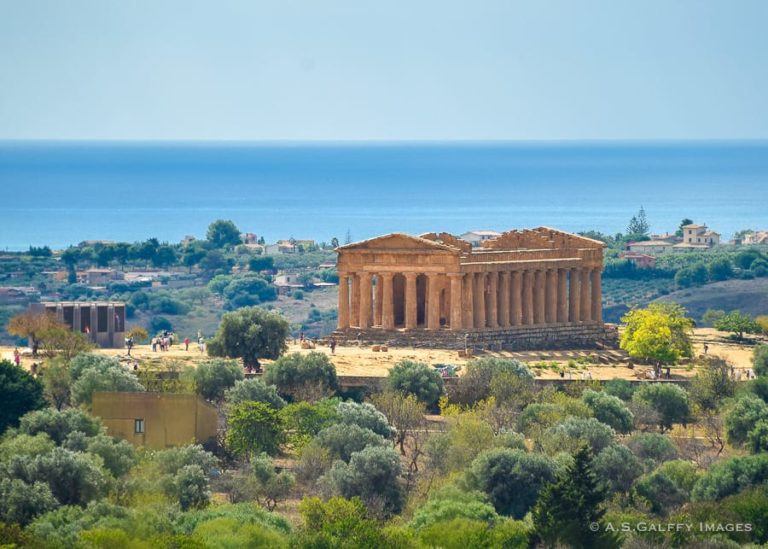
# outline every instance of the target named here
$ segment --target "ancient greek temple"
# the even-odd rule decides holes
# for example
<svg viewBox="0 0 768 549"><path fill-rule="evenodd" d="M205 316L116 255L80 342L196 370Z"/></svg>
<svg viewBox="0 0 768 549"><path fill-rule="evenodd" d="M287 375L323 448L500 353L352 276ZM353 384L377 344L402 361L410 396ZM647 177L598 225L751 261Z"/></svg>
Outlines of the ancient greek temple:
<svg viewBox="0 0 768 549"><path fill-rule="evenodd" d="M450 332L464 334L492 333L512 336L499 338L499 343L508 343L516 337L529 340L523 347L541 346L539 342L564 343L573 338L594 339L602 328L601 276L604 244L599 241L545 227L508 231L474 249L470 243L446 233L421 235L391 234L342 246L337 249L339 280L338 323L339 333L408 332Z"/></svg>

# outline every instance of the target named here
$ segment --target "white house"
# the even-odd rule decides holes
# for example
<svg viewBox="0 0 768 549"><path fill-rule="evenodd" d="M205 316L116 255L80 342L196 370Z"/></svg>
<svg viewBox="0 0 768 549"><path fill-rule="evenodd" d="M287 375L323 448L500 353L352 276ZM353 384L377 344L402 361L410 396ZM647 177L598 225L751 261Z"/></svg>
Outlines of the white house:
<svg viewBox="0 0 768 549"><path fill-rule="evenodd" d="M465 241L470 242L473 247L480 247L483 241L490 240L499 237L502 233L491 230L473 230L460 235L460 238Z"/></svg>

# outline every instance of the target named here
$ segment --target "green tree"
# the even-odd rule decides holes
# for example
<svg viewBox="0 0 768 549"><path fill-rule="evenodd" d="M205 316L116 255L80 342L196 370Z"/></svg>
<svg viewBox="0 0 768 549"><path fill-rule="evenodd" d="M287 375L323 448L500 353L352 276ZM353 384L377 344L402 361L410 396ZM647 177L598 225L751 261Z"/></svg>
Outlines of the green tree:
<svg viewBox="0 0 768 549"><path fill-rule="evenodd" d="M101 466L101 460L93 455L86 453L74 452L61 448L55 448L49 453L37 456L30 462L23 465L25 479L30 483L43 482L49 486L53 495L61 505L83 505L104 495L108 486L107 478Z"/></svg>
<svg viewBox="0 0 768 549"><path fill-rule="evenodd" d="M390 438L394 432L386 416L369 403L358 403L351 401L347 402L340 402L337 406L337 411L339 420L342 424L349 425L356 425L360 427L368 429L377 434L385 438Z"/></svg>
<svg viewBox="0 0 768 549"><path fill-rule="evenodd" d="M691 338L693 327L693 322L685 316L685 310L677 305L665 303L654 303L643 309L632 310L621 319L627 325L621 337L620 346L634 358L651 361L658 365L676 363L681 357L692 357L692 347Z"/></svg>
<svg viewBox="0 0 768 549"><path fill-rule="evenodd" d="M413 440L424 428L426 409L423 403L414 396L391 391L385 391L372 397L375 407L379 409L394 428L395 443L399 446L401 455L406 456L406 443L409 439Z"/></svg>
<svg viewBox="0 0 768 549"><path fill-rule="evenodd" d="M371 446L388 447L389 443L381 436L366 428L355 425L336 424L328 427L319 432L312 443L327 451L331 458L349 462L353 454Z"/></svg>
<svg viewBox="0 0 768 549"><path fill-rule="evenodd" d="M187 465L182 468L171 480L166 490L169 495L178 501L180 506L183 511L205 507L209 504L211 495L208 480L202 468L196 465Z"/></svg>
<svg viewBox="0 0 768 549"><path fill-rule="evenodd" d="M410 524L414 529L419 530L437 523L442 523L457 518L462 518L481 521L487 524L493 524L501 519L485 494L478 491L464 491L453 485L449 485L430 494L429 500L416 511Z"/></svg>
<svg viewBox="0 0 768 549"><path fill-rule="evenodd" d="M752 394L745 394L734 402L726 414L725 420L726 434L729 442L736 446L740 446L747 442L750 433L760 421L768 421L768 404L758 397Z"/></svg>
<svg viewBox="0 0 768 549"><path fill-rule="evenodd" d="M768 345L762 344L755 347L753 351L752 361L754 370L758 376L768 376Z"/></svg>
<svg viewBox="0 0 768 549"><path fill-rule="evenodd" d="M678 237L682 238L684 233L683 228L684 226L694 224L693 220L692 220L688 218L684 218L681 222L678 228L675 233Z"/></svg>
<svg viewBox="0 0 768 549"><path fill-rule="evenodd" d="M627 236L632 239L647 238L650 228L644 208L641 205L640 209L636 215L632 217L627 228Z"/></svg>
<svg viewBox="0 0 768 549"><path fill-rule="evenodd" d="M280 357L267 370L264 377L266 383L276 386L281 395L293 401L303 400L317 401L330 395L338 389L338 382L335 367L327 355L314 351L306 354L294 353Z"/></svg>
<svg viewBox="0 0 768 549"><path fill-rule="evenodd" d="M517 360L489 357L472 360L467 364L465 373L459 377L449 390L450 401L460 404L470 406L491 396L494 386L494 379L503 380L505 386L516 385L515 389L520 389L525 382L534 380L534 376L525 364ZM515 378L519 379L522 383L515 384Z"/></svg>
<svg viewBox="0 0 768 549"><path fill-rule="evenodd" d="M633 422L633 415L622 400L605 392L598 392L590 390L586 390L582 395L582 399L591 409L596 419L621 433L627 433L632 430Z"/></svg>
<svg viewBox="0 0 768 549"><path fill-rule="evenodd" d="M72 432L80 432L89 437L95 436L104 430L100 421L81 410L72 408L60 411L49 408L31 412L22 417L19 424L19 432L25 434L33 436L39 433L44 433L58 445L61 445Z"/></svg>
<svg viewBox="0 0 768 549"><path fill-rule="evenodd" d="M284 438L284 433L280 418L276 410L267 404L260 402L251 401L238 404L230 408L228 418L227 444L233 452L244 457L251 457L262 452L272 455L277 453L280 445Z"/></svg>
<svg viewBox="0 0 768 549"><path fill-rule="evenodd" d="M281 420L285 426L289 443L295 448L299 449L306 445L315 435L323 429L339 421L336 399L325 399L313 404L305 401L301 401L289 404L279 411Z"/></svg>
<svg viewBox="0 0 768 549"><path fill-rule="evenodd" d="M389 371L387 379L387 386L390 390L413 395L429 407L434 407L443 393L443 380L438 371L423 363L407 360L401 360Z"/></svg>
<svg viewBox="0 0 768 549"><path fill-rule="evenodd" d="M582 448L575 454L573 463L556 481L543 490L532 512L534 531L534 537L548 546L563 545L568 547L589 549L600 547L617 547L618 539L610 532L606 531L603 519L605 512L602 505L606 495L593 470L591 454L587 448ZM596 530L594 524L599 526Z"/></svg>
<svg viewBox="0 0 768 549"><path fill-rule="evenodd" d="M544 433L542 445L547 452L551 455L564 451L571 453L577 452L580 447L586 445L592 452L596 453L613 443L615 434L612 428L594 418L567 417L564 421L553 426Z"/></svg>
<svg viewBox="0 0 768 549"><path fill-rule="evenodd" d="M643 462L647 469L652 469L657 465L663 462L675 459L677 458L677 451L668 436L657 433L637 433L628 439L626 443L628 448Z"/></svg>
<svg viewBox="0 0 768 549"><path fill-rule="evenodd" d="M102 434L100 434L87 441L86 451L91 454L97 455L102 458L104 468L110 472L115 478L121 477L128 473L131 468L137 463L137 458L135 449L130 443L124 440L117 440Z"/></svg>
<svg viewBox="0 0 768 549"><path fill-rule="evenodd" d="M386 516L399 512L402 508L405 494L401 481L401 464L399 455L393 449L376 446L368 446L363 450L353 453L349 462L336 461L330 471L320 479L320 484L333 494L349 498L358 497L371 509L376 509L381 515Z"/></svg>
<svg viewBox="0 0 768 549"><path fill-rule="evenodd" d="M43 333L59 324L55 317L51 314L45 312L27 311L10 318L6 328L8 333L15 336L26 339L32 351L33 356L37 356L38 351L41 344L41 337Z"/></svg>
<svg viewBox="0 0 768 549"><path fill-rule="evenodd" d="M303 524L299 532L299 547L350 547L382 547L384 542L382 531L376 521L369 518L366 507L359 498L346 499L342 497L332 497L326 501L313 497L303 499L299 505L299 511L303 520Z"/></svg>
<svg viewBox="0 0 768 549"><path fill-rule="evenodd" d="M240 231L232 221L228 220L217 220L209 225L207 232L206 238L215 248L223 248L232 247L241 243L241 235Z"/></svg>
<svg viewBox="0 0 768 549"><path fill-rule="evenodd" d="M19 419L29 411L40 409L45 406L45 400L43 394L43 387L41 383L24 370L7 360L0 360L0 393L3 403L0 407L0 433L4 432L8 427L16 427L19 423Z"/></svg>
<svg viewBox="0 0 768 549"><path fill-rule="evenodd" d="M555 463L545 456L538 454L529 454L522 450L490 449L478 456L472 463L466 473L466 481L467 488L481 491L487 495L498 513L520 519L529 511L536 501L542 488L555 479Z"/></svg>
<svg viewBox="0 0 768 549"><path fill-rule="evenodd" d="M255 272L270 271L274 269L274 256L258 256L253 258L249 262L249 270Z"/></svg>
<svg viewBox="0 0 768 549"><path fill-rule="evenodd" d="M192 373L197 393L207 400L214 402L220 402L223 398L226 391L235 385L237 381L242 380L244 376L242 367L235 360L217 359L205 361L197 366Z"/></svg>
<svg viewBox="0 0 768 549"><path fill-rule="evenodd" d="M728 258L720 258L711 262L708 267L708 278L713 281L721 281L733 278L734 274L732 264Z"/></svg>
<svg viewBox="0 0 768 549"><path fill-rule="evenodd" d="M296 482L292 474L285 472L277 473L274 464L267 454L263 453L252 458L249 465L249 469L246 473L233 476L231 496L234 495L237 501L255 500L263 507L270 511L274 510L278 503L287 497Z"/></svg>
<svg viewBox="0 0 768 549"><path fill-rule="evenodd" d="M229 309L235 309L255 305L263 302L276 300L277 296L277 292L276 288L260 275L252 274L245 275L232 278L222 292L227 301L225 306Z"/></svg>
<svg viewBox="0 0 768 549"><path fill-rule="evenodd" d="M693 501L709 501L718 500L741 491L749 487L762 484L768 480L768 454L763 453L754 455L735 457L716 463L698 479L693 488L691 496Z"/></svg>
<svg viewBox="0 0 768 549"><path fill-rule="evenodd" d="M659 415L659 426L661 430L670 429L674 423L686 424L690 418L690 407L687 394L685 390L676 385L668 384L653 383L643 385L633 396L633 402L645 403L654 409Z"/></svg>
<svg viewBox="0 0 768 549"><path fill-rule="evenodd" d="M36 517L54 509L60 505L54 497L48 485L43 482L36 482L29 484L19 479L1 478L0 483L0 522L13 523L25 526ZM0 532L0 542L4 547L6 542Z"/></svg>
<svg viewBox="0 0 768 549"><path fill-rule="evenodd" d="M750 315L734 310L724 315L715 322L714 327L719 330L729 332L734 334L737 340L743 340L745 333L754 334L759 334L762 330L760 326Z"/></svg>
<svg viewBox="0 0 768 549"><path fill-rule="evenodd" d="M286 341L289 331L288 323L280 314L267 311L257 307L248 307L224 314L220 325L214 337L208 344L208 355L235 358L241 358L246 366L253 367L259 367L258 358L277 359L287 348Z"/></svg>
<svg viewBox="0 0 768 549"><path fill-rule="evenodd" d="M83 370L73 382L71 386L72 400L76 403L90 407L94 392L116 391L129 392L141 392L146 391L134 373L119 367L93 368Z"/></svg>
<svg viewBox="0 0 768 549"><path fill-rule="evenodd" d="M689 391L691 402L700 410L717 410L724 400L733 396L736 389L736 383L730 375L730 365L723 359L716 357L706 359L693 379Z"/></svg>
<svg viewBox="0 0 768 549"><path fill-rule="evenodd" d="M271 385L267 385L264 381L258 378L250 378L236 381L233 387L226 390L224 398L227 404L230 406L249 401L263 402L278 410L284 407L286 404L285 400L280 397L275 386Z"/></svg>
<svg viewBox="0 0 768 549"><path fill-rule="evenodd" d="M638 458L625 446L617 444L613 444L603 449L600 453L596 455L593 461L593 469L598 476L606 485L611 492L627 492L631 487L634 481L642 472L642 465Z"/></svg>

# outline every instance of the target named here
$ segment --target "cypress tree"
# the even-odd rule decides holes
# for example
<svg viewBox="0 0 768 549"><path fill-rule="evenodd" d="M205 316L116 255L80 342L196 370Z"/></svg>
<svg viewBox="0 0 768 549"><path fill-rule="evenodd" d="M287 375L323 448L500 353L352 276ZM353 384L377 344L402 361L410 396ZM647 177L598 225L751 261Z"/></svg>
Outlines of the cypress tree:
<svg viewBox="0 0 768 549"><path fill-rule="evenodd" d="M574 457L574 462L558 480L546 487L542 492L532 512L534 527L533 540L548 547L562 545L574 548L611 548L620 546L620 541L615 534L606 531L602 520L605 510L600 507L606 496L605 489L598 480L592 468L592 457L588 447L582 447Z"/></svg>

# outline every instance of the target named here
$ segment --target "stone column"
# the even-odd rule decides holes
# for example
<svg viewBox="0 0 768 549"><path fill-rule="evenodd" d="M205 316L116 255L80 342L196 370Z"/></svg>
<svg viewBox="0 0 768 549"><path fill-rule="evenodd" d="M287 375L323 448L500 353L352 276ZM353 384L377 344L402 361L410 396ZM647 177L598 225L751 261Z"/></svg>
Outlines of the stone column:
<svg viewBox="0 0 768 549"><path fill-rule="evenodd" d="M558 283L557 319L557 323L566 323L568 319L568 306L567 283L567 277L568 269L558 269L557 273Z"/></svg>
<svg viewBox="0 0 768 549"><path fill-rule="evenodd" d="M383 302L383 290L382 277L381 273L376 275L375 296L374 317L373 326L382 326Z"/></svg>
<svg viewBox="0 0 768 549"><path fill-rule="evenodd" d="M91 332L91 337L92 341L97 342L98 338L98 333L99 329L98 324L98 305L93 301L90 305L90 310L91 324L90 328Z"/></svg>
<svg viewBox="0 0 768 549"><path fill-rule="evenodd" d="M545 272L541 270L537 270L534 274L534 324L544 324L546 319L545 286Z"/></svg>
<svg viewBox="0 0 768 549"><path fill-rule="evenodd" d="M547 269L545 276L545 294L546 298L545 313L545 322L548 324L556 323L557 319L557 289L558 285L557 278L557 271L553 269Z"/></svg>
<svg viewBox="0 0 768 549"><path fill-rule="evenodd" d="M359 306L360 310L359 321L359 327L362 329L366 329L371 326L372 316L372 277L371 273L360 273L360 301Z"/></svg>
<svg viewBox="0 0 768 549"><path fill-rule="evenodd" d="M504 271L499 273L499 296L498 323L500 327L508 327L510 324L510 271Z"/></svg>
<svg viewBox="0 0 768 549"><path fill-rule="evenodd" d="M115 332L115 306L111 304L107 306L107 328L109 343L110 346L115 346L114 336Z"/></svg>
<svg viewBox="0 0 768 549"><path fill-rule="evenodd" d="M82 331L81 324L82 326L81 313L81 309L80 305L75 305L73 309L73 331L80 332Z"/></svg>
<svg viewBox="0 0 768 549"><path fill-rule="evenodd" d="M360 275L354 272L351 276L352 281L351 298L351 322L353 326L359 327L360 311Z"/></svg>
<svg viewBox="0 0 768 549"><path fill-rule="evenodd" d="M56 319L59 323L63 323L64 322L64 318L63 305L61 304L57 304L56 307Z"/></svg>
<svg viewBox="0 0 768 549"><path fill-rule="evenodd" d="M417 312L418 308L417 299L417 273L404 273L406 283L405 292L405 329L415 329L417 326Z"/></svg>
<svg viewBox="0 0 768 549"><path fill-rule="evenodd" d="M522 274L518 271L511 271L511 285L510 294L511 292L510 315L510 325L515 326L522 324Z"/></svg>
<svg viewBox="0 0 768 549"><path fill-rule="evenodd" d="M382 316L382 327L386 330L392 330L395 328L394 309L393 280L394 273L385 273L379 276L379 281L381 284L382 308L381 306Z"/></svg>
<svg viewBox="0 0 768 549"><path fill-rule="evenodd" d="M490 272L488 275L488 288L486 304L487 320L487 324L489 328L498 328L498 272Z"/></svg>
<svg viewBox="0 0 768 549"><path fill-rule="evenodd" d="M570 271L569 298L569 323L576 323L580 321L580 292L581 286L580 269L576 268L572 268Z"/></svg>
<svg viewBox="0 0 768 549"><path fill-rule="evenodd" d="M591 316L593 321L602 322L602 307L601 284L601 268L596 268L592 270L591 277L591 290L592 312Z"/></svg>
<svg viewBox="0 0 768 549"><path fill-rule="evenodd" d="M430 273L428 276L428 282L427 289L428 293L427 306L427 328L431 330L440 330L440 294L439 275L435 273Z"/></svg>
<svg viewBox="0 0 768 549"><path fill-rule="evenodd" d="M523 294L522 305L522 321L524 325L530 325L534 324L534 295L535 275L535 271L525 270L523 274L522 290Z"/></svg>
<svg viewBox="0 0 768 549"><path fill-rule="evenodd" d="M581 316L580 314L581 321L588 322L591 320L591 294L590 273L590 269L584 268L581 272L581 299L580 308Z"/></svg>
<svg viewBox="0 0 768 549"><path fill-rule="evenodd" d="M339 276L338 314L338 328L343 330L349 327L349 290L348 275L344 273Z"/></svg>
<svg viewBox="0 0 768 549"><path fill-rule="evenodd" d="M450 282L450 302L451 306L450 317L450 326L451 330L459 330L462 328L463 310L462 304L463 290L462 286L463 275L459 273L449 274Z"/></svg>
<svg viewBox="0 0 768 549"><path fill-rule="evenodd" d="M486 273L475 273L474 277L474 327L478 329L486 328L486 313L485 306L486 302L485 297L485 287Z"/></svg>
<svg viewBox="0 0 768 549"><path fill-rule="evenodd" d="M462 301L463 317L463 328L474 328L474 302L473 298L474 290L474 273L468 273L463 275L462 280L462 289L463 297Z"/></svg>

